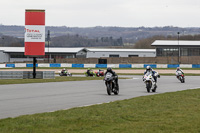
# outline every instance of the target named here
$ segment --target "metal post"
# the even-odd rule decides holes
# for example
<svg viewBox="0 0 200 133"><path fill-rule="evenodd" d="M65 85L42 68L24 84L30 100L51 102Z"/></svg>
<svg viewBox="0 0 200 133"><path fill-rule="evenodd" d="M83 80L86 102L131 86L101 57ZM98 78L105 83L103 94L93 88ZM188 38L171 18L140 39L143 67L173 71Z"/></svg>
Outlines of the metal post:
<svg viewBox="0 0 200 133"><path fill-rule="evenodd" d="M50 37L50 30L48 30L47 38L48 42L48 63L50 63L50 58L49 49Z"/></svg>
<svg viewBox="0 0 200 133"><path fill-rule="evenodd" d="M178 62L180 65L180 51L179 40L179 36L180 32L177 32L178 36Z"/></svg>
<svg viewBox="0 0 200 133"><path fill-rule="evenodd" d="M36 57L33 57L33 79L37 78L36 77L36 61L37 63Z"/></svg>

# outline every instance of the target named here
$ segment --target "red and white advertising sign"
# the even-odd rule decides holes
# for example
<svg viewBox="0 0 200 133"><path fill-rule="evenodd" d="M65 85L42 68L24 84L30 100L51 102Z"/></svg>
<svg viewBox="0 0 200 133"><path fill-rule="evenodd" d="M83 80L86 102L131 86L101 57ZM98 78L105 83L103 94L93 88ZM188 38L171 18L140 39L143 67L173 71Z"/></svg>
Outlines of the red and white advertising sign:
<svg viewBox="0 0 200 133"><path fill-rule="evenodd" d="M41 56L45 55L45 10L26 10L25 17L25 55L32 56Z"/></svg>

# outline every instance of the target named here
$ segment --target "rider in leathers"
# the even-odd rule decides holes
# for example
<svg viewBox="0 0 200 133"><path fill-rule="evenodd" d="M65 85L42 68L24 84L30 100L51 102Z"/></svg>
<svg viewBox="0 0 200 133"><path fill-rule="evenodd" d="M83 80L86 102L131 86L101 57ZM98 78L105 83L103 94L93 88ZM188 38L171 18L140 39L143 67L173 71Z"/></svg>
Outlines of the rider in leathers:
<svg viewBox="0 0 200 133"><path fill-rule="evenodd" d="M144 74L144 75L148 72L152 72L152 75L156 83L157 83L157 76L155 76L155 72L156 74L157 72L153 70L150 66L147 66L145 71Z"/></svg>
<svg viewBox="0 0 200 133"><path fill-rule="evenodd" d="M182 69L179 68L181 67L177 67L177 68L176 72L180 71L183 75L184 73ZM177 77L178 79L178 76Z"/></svg>
<svg viewBox="0 0 200 133"><path fill-rule="evenodd" d="M106 72L105 73L105 77L108 72L109 72L110 74L111 72L114 77L115 83L116 81L116 86L119 87L118 82L118 77L116 73L112 70L113 69L109 67L109 69L108 67Z"/></svg>

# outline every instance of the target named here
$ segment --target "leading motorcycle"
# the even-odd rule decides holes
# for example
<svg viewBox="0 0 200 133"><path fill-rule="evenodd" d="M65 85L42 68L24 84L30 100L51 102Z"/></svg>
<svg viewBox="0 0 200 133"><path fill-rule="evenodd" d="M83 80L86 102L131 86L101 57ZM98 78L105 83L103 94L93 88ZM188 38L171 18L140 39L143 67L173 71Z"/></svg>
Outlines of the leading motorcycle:
<svg viewBox="0 0 200 133"><path fill-rule="evenodd" d="M110 74L109 71L105 76L104 81L105 79L105 83L107 90L107 94L110 95L111 95L112 92L116 95L120 94L119 93L119 87L115 81L115 77L116 78L118 77L113 76L111 72Z"/></svg>
<svg viewBox="0 0 200 133"><path fill-rule="evenodd" d="M177 79L182 83L185 83L185 78L184 74L180 71L177 71L176 74Z"/></svg>
<svg viewBox="0 0 200 133"><path fill-rule="evenodd" d="M147 92L153 91L151 92L156 92L157 86L155 80L154 80L152 72L148 72L143 76L143 80L146 85ZM158 73L155 73L155 76L158 76Z"/></svg>

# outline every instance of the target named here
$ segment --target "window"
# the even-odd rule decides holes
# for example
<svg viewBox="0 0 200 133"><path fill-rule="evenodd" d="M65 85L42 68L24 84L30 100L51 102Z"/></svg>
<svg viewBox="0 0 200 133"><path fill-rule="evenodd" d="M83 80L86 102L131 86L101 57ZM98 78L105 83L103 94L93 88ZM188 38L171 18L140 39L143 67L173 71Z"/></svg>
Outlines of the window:
<svg viewBox="0 0 200 133"><path fill-rule="evenodd" d="M109 55L109 57L119 57L119 55Z"/></svg>
<svg viewBox="0 0 200 133"><path fill-rule="evenodd" d="M157 56L178 56L178 48L157 48Z"/></svg>
<svg viewBox="0 0 200 133"><path fill-rule="evenodd" d="M130 57L138 57L138 55L127 55Z"/></svg>
<svg viewBox="0 0 200 133"><path fill-rule="evenodd" d="M200 52L198 48L189 48L188 51L189 54L187 55L192 56L199 56L200 55L199 51Z"/></svg>
<svg viewBox="0 0 200 133"><path fill-rule="evenodd" d="M10 53L10 58L28 58L23 54L25 53Z"/></svg>
<svg viewBox="0 0 200 133"><path fill-rule="evenodd" d="M188 49L186 48L182 48L181 51L181 56L188 56Z"/></svg>

